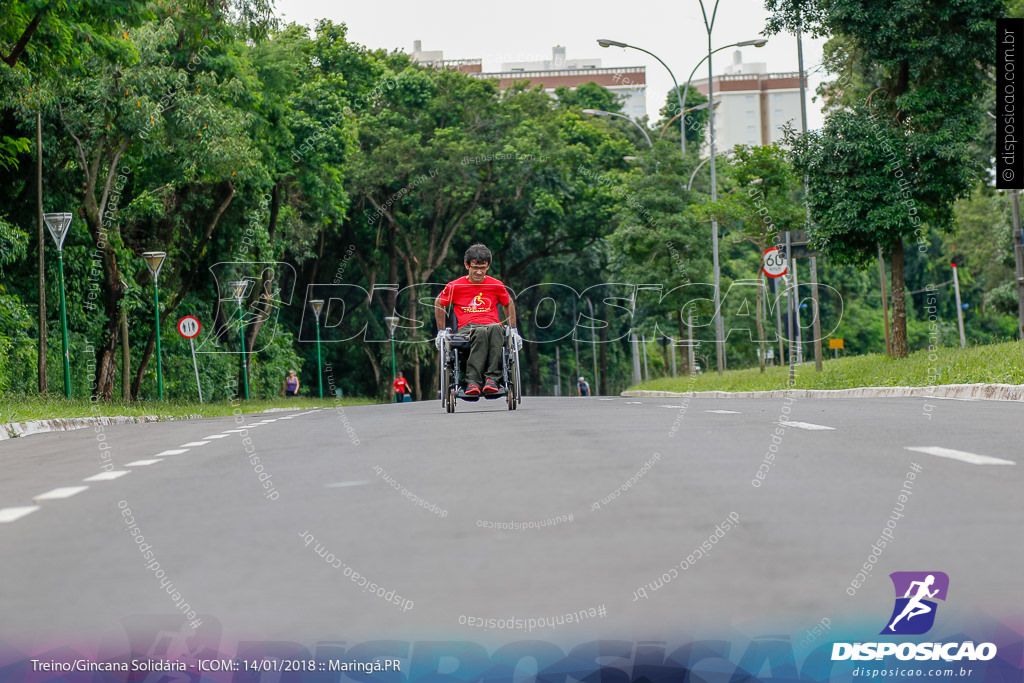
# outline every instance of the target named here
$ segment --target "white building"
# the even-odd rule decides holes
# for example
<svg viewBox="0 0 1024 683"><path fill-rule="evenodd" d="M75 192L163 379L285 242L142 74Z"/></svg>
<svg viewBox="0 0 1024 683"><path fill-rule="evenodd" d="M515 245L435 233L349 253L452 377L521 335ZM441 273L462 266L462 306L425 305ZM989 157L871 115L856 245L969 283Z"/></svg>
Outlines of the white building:
<svg viewBox="0 0 1024 683"><path fill-rule="evenodd" d="M716 149L723 153L738 144L751 145L768 144L782 140L782 126L788 122L796 129L800 129L799 72L769 73L765 62L743 63L740 49L734 52L733 63L724 68L724 74L714 77L715 121ZM692 81L690 85L706 96L708 92L706 79Z"/></svg>

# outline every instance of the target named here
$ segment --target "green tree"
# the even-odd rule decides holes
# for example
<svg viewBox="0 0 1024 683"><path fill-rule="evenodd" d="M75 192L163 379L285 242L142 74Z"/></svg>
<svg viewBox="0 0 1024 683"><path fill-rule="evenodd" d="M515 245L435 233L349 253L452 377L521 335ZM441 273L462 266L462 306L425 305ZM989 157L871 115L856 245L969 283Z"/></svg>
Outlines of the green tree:
<svg viewBox="0 0 1024 683"><path fill-rule="evenodd" d="M695 153L699 153L705 141L706 128L709 117L709 109L705 108L693 111L697 107L708 102L707 97L699 92L695 87L686 88L680 85L678 97L676 91L669 90L666 96L665 104L659 111L662 118L655 127L659 132L659 138L664 138L678 143L680 127L679 118L679 102L685 90L687 100L683 103L685 120L683 126L688 144Z"/></svg>
<svg viewBox="0 0 1024 683"><path fill-rule="evenodd" d="M727 165L726 176L735 188L716 201L697 206L694 211L701 221L710 221L714 216L721 223L734 226L732 233L735 241L744 241L753 245L758 254L763 254L769 245L775 244L780 231L796 229L804 219L803 209L794 199L800 188L799 181L785 157L785 151L777 144L750 147L737 145ZM761 285L762 278L759 266L756 275L758 283L756 290L756 325L759 348L759 368L764 373L766 354L766 338L762 316L764 289Z"/></svg>
<svg viewBox="0 0 1024 683"><path fill-rule="evenodd" d="M611 91L593 82L589 82L573 88L560 86L555 89L555 94L561 104L567 107L575 107L581 109L594 109L617 113L621 113L622 105L620 98Z"/></svg>
<svg viewBox="0 0 1024 683"><path fill-rule="evenodd" d="M904 263L904 240L922 240L928 226L943 231L952 225L954 201L969 194L979 170L969 154L969 144L980 126L985 83L994 61L993 22L1004 11L998 0L974 0L953 4L937 0L890 2L879 0L768 0L770 33L801 28L814 36L831 35L842 41L844 50L833 52L834 62L844 71L835 90L834 106L821 131L786 136L793 146L793 161L798 173L808 178L811 241L828 256L866 267L879 244L892 261L893 321L892 354L898 358L908 355Z"/></svg>

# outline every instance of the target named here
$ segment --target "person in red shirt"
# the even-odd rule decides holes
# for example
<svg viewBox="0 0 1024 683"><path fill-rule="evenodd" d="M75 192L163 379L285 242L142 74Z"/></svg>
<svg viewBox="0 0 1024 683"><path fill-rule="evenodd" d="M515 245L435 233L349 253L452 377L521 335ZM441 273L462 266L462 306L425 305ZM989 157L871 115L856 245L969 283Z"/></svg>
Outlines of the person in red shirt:
<svg viewBox="0 0 1024 683"><path fill-rule="evenodd" d="M469 338L471 345L466 365L467 395L493 394L500 390L498 383L502 376L501 358L504 339L498 307L502 307L516 340L521 339L516 328L515 306L502 282L486 274L493 258L490 250L484 244L474 244L465 252L464 259L467 275L448 283L435 302L435 317L439 331L435 344L440 348L440 339L448 331L445 327L445 311L448 305L453 305L460 335Z"/></svg>
<svg viewBox="0 0 1024 683"><path fill-rule="evenodd" d="M401 403L405 401L405 396L407 393L411 395L411 390L407 381L402 372L398 372L397 377L393 383L393 387L395 394L395 402Z"/></svg>

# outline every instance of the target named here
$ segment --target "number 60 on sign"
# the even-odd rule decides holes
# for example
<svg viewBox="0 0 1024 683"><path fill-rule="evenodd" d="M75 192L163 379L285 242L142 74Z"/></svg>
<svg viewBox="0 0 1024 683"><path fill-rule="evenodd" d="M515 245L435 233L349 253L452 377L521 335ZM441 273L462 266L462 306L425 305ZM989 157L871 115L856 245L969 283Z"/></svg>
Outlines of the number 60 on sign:
<svg viewBox="0 0 1024 683"><path fill-rule="evenodd" d="M776 278L786 274L788 269L787 261L785 257L778 247L772 247L764 251L763 258L763 273L769 277Z"/></svg>

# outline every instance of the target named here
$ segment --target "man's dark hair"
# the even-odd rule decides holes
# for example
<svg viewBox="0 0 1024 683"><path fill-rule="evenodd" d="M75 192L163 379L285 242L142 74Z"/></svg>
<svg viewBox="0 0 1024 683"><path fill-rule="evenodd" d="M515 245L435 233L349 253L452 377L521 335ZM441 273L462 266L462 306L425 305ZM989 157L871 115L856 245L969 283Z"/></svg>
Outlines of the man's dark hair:
<svg viewBox="0 0 1024 683"><path fill-rule="evenodd" d="M492 260L492 253L483 243L477 243L470 246L466 251L464 257L464 263L470 263L474 261L482 262L490 264Z"/></svg>

